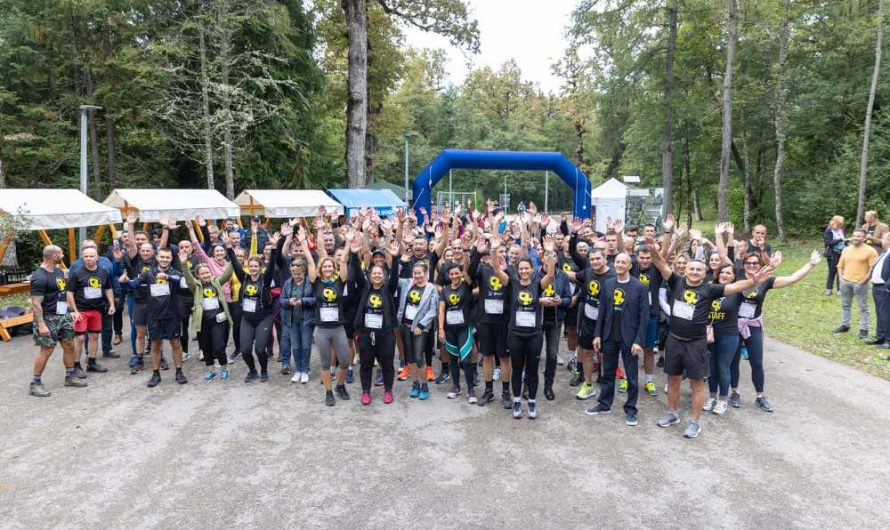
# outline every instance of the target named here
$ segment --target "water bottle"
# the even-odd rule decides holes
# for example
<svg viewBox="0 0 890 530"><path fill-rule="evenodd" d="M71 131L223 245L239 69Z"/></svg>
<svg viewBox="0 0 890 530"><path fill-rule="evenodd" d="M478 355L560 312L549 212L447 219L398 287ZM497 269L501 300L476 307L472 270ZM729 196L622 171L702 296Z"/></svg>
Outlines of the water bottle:
<svg viewBox="0 0 890 530"><path fill-rule="evenodd" d="M749 353L747 347L743 344L740 349L740 353L741 359L745 360L749 359Z"/></svg>

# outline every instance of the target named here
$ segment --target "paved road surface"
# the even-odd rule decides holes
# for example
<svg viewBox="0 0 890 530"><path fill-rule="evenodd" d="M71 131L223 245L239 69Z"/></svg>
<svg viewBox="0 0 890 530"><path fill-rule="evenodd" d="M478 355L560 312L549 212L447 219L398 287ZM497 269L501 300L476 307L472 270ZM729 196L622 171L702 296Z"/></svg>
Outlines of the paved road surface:
<svg viewBox="0 0 890 530"><path fill-rule="evenodd" d="M191 382L180 388L165 371L163 385L151 391L144 386L148 376L129 376L125 359L109 362L111 373L90 377L88 389L63 388L60 351L52 360L43 380L54 396L42 400L26 395L33 349L29 337L0 345L0 528L282 528L396 528L401 527L506 529L553 528L887 528L890 523L887 495L890 484L890 383L773 341L767 352L767 389L777 411L770 415L755 409L747 366L743 370L743 407L722 417L706 415L699 440L682 439L682 425L660 430L654 421L663 410L664 397L641 396L639 427L625 427L621 413L599 419L583 416L583 404L569 395L567 373L560 369L555 403L542 402L540 419L516 421L503 409L478 407L445 399L446 388L436 387L427 403L407 398L408 384L397 384L395 404L384 407L377 389L372 407L360 406L358 381L350 387L354 400L330 408L322 406L323 393L317 379L299 386L275 373L270 384L243 385L244 364L239 361L228 384L201 382L202 364L192 359L186 370ZM688 391L681 402L688 410Z"/></svg>

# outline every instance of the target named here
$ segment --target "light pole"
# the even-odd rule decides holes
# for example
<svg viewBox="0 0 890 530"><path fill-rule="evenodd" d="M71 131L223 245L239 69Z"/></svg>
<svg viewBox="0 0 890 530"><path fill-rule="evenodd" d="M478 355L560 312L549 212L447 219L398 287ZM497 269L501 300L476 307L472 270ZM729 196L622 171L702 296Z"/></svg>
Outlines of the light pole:
<svg viewBox="0 0 890 530"><path fill-rule="evenodd" d="M87 128L88 112L92 110L101 110L102 107L91 105L80 105L81 112L80 123L80 188L82 193L87 194L88 186L87 147ZM81 243L87 237L86 227L81 227L78 231Z"/></svg>
<svg viewBox="0 0 890 530"><path fill-rule="evenodd" d="M549 213L549 171L545 171L545 192L544 211Z"/></svg>
<svg viewBox="0 0 890 530"><path fill-rule="evenodd" d="M417 132L409 131L404 133L405 147L404 172L405 188L404 195L405 193L404 199L406 204L406 208L408 207L409 195L409 137L415 137L419 135Z"/></svg>

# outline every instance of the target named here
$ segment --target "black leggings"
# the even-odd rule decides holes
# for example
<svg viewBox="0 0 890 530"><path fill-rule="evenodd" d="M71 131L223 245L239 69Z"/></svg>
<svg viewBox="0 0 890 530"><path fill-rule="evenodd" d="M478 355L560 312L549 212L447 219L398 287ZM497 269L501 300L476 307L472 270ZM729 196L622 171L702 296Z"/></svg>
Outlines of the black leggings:
<svg viewBox="0 0 890 530"><path fill-rule="evenodd" d="M406 362L409 364L415 364L420 368L426 367L424 348L427 342L427 338L430 332L426 330L422 332L419 336L413 334L411 328L403 324L401 328L404 346Z"/></svg>
<svg viewBox="0 0 890 530"><path fill-rule="evenodd" d="M523 370L525 374L529 400L535 400L538 387L539 377L538 373L540 357L543 344L543 333L538 332L530 336L519 336L512 333L508 334L507 342L511 355L512 364L511 385L514 398L520 397L522 392Z"/></svg>
<svg viewBox="0 0 890 530"><path fill-rule="evenodd" d="M214 360L218 360L220 365L224 368L227 364L226 345L227 345L229 332L229 325L228 321L220 323L213 320L204 320L201 330L198 333L198 343L204 357L205 365L211 368L214 364Z"/></svg>
<svg viewBox="0 0 890 530"><path fill-rule="evenodd" d="M184 319L181 319L181 327L180 340L183 352L188 353L191 332L189 324L189 317L185 317Z"/></svg>
<svg viewBox="0 0 890 530"><path fill-rule="evenodd" d="M237 302L229 302L229 309L232 319L232 332L235 351L241 353L240 328L242 317L242 312L241 301Z"/></svg>
<svg viewBox="0 0 890 530"><path fill-rule="evenodd" d="M245 362L251 372L255 374L256 370L252 351L255 351L262 373L267 371L268 358L266 350L271 336L272 321L273 317L270 313L257 322L247 318L242 318L240 329L241 347L240 349Z"/></svg>
<svg viewBox="0 0 890 530"><path fill-rule="evenodd" d="M764 365L764 346L763 333L762 328L750 327L751 336L747 339L741 339L740 336L740 343L731 363L731 380L730 384L732 388L738 388L740 377L740 348L743 346L747 347L751 372L752 382L757 393L763 393L765 384Z"/></svg>
<svg viewBox="0 0 890 530"><path fill-rule="evenodd" d="M448 328L446 325L446 342L445 347L449 355L449 368L453 386L460 387L460 369L463 368L467 384L467 388L473 388L476 370L476 363L472 362L472 340L469 328ZM461 360L461 350L470 349Z"/></svg>
<svg viewBox="0 0 890 530"><path fill-rule="evenodd" d="M370 392L371 388L374 363L375 358L382 369L385 391L392 391L395 373L394 364L395 337L391 330L370 331L366 330L359 333L358 344L360 359L360 378L363 392Z"/></svg>
<svg viewBox="0 0 890 530"><path fill-rule="evenodd" d="M839 290L839 278L837 272L837 267L839 260L839 255L833 252L826 260L828 270L828 274L826 280L826 290Z"/></svg>

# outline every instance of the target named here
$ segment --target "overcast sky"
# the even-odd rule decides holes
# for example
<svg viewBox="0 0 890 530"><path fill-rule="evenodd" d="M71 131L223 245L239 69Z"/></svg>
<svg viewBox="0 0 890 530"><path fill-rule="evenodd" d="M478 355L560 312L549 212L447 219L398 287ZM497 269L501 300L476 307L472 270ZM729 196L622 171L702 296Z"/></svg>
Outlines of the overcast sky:
<svg viewBox="0 0 890 530"><path fill-rule="evenodd" d="M522 71L524 79L538 83L544 92L558 92L559 80L550 74L550 65L559 59L567 46L564 32L570 21L570 15L578 0L465 0L470 6L472 16L479 22L481 45L480 55L469 57L475 67L488 66L496 70L504 61L514 58ZM426 33L412 27L407 30L407 44L417 48L441 48L447 52L449 59L447 67L453 83L460 84L468 72L467 59L461 51L449 45L448 40L439 36Z"/></svg>

